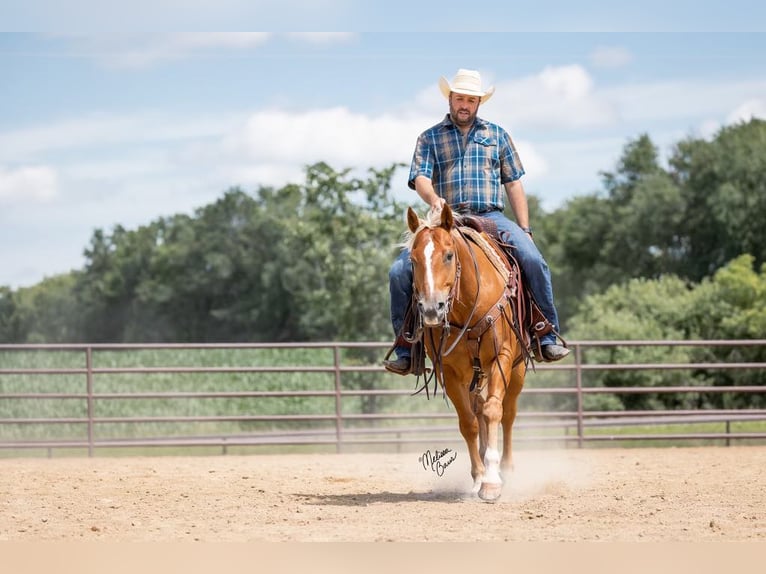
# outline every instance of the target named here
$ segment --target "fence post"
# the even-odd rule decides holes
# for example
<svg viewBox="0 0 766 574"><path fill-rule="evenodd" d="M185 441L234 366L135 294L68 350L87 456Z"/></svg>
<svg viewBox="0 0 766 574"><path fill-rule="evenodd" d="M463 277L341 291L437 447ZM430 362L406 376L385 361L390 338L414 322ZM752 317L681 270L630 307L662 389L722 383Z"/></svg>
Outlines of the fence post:
<svg viewBox="0 0 766 574"><path fill-rule="evenodd" d="M575 347L576 379L577 399L577 424L578 448L582 448L584 441L583 416L583 404L582 381L582 356L581 347L578 343Z"/></svg>
<svg viewBox="0 0 766 574"><path fill-rule="evenodd" d="M86 346L86 363L87 413L88 456L91 457L94 455L94 408L93 385L93 369L92 346Z"/></svg>
<svg viewBox="0 0 766 574"><path fill-rule="evenodd" d="M730 437L731 429L731 421L727 419L725 425L727 437L726 440L726 445L727 447L731 445L731 435Z"/></svg>
<svg viewBox="0 0 766 574"><path fill-rule="evenodd" d="M336 453L342 453L343 428L341 392L342 388L341 381L341 373L340 368L341 364L340 355L340 349L337 343L333 343L335 387L335 406L336 428Z"/></svg>

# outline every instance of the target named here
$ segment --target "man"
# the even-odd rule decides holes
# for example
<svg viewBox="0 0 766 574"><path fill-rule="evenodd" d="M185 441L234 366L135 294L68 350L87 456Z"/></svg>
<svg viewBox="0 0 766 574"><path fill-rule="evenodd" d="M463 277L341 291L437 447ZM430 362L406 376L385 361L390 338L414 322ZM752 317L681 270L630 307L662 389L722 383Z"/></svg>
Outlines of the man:
<svg viewBox="0 0 766 574"><path fill-rule="evenodd" d="M526 283L541 311L558 333L559 327L548 266L532 239L526 194L520 179L525 172L510 136L503 128L477 117L478 107L492 96L495 87L483 90L479 71L459 69L451 84L443 76L438 85L449 103L449 112L442 121L424 132L418 138L413 156L408 185L433 209L439 210L444 203L460 214L469 213L492 219L496 224L502 240L514 247L513 252L521 267ZM403 250L390 269L391 318L395 334L399 337L412 293L412 273L409 251ZM542 360L557 361L569 355L569 349L556 343L556 335L552 332L541 337ZM384 361L384 366L390 371L400 374L410 373L410 349L397 343L395 360ZM503 215L505 194L517 221L513 223Z"/></svg>

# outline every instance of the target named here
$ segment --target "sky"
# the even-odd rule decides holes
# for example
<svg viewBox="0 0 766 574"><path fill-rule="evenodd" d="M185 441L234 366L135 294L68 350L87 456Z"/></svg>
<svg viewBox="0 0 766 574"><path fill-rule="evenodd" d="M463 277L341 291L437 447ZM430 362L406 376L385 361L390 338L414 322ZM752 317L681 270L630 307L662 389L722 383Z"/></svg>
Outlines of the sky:
<svg viewBox="0 0 766 574"><path fill-rule="evenodd" d="M665 30L662 18L643 15L644 25L627 25L635 15L623 12L618 27L607 16L589 26L558 17L543 30L508 32L419 31L327 33L176 32L58 31L0 32L0 284L16 289L84 266L83 252L96 229L134 228L177 213L192 214L236 185L248 190L303 182L304 166L320 161L364 175L368 168L410 162L417 134L441 120L448 106L437 85L441 75L450 81L459 67L480 70L484 85L497 88L492 98L480 107L479 115L504 127L513 137L526 171L523 181L527 192L539 198L547 211L562 207L573 197L602 191L600 172L613 171L625 145L646 132L657 146L663 161L682 138L710 138L724 126L756 117L766 118L766 36L751 23L766 10L755 6L736 20L709 14L678 32ZM8 29L30 29L23 7L9 17L5 4L0 11ZM394 178L397 198L418 200L406 185L407 169L401 169ZM359 3L323 0L311 5L337 10ZM281 4L299 7L297 0L286 0ZM219 0L224 8L236 0Z"/></svg>

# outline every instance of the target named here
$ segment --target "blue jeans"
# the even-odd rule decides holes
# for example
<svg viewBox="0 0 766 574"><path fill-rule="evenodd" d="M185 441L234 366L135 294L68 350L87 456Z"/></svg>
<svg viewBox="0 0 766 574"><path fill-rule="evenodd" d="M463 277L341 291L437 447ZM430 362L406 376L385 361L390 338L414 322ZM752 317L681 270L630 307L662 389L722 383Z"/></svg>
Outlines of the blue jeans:
<svg viewBox="0 0 766 574"><path fill-rule="evenodd" d="M512 252L521 267L524 280L539 308L548 321L552 323L556 331L560 331L557 312L553 299L552 283L549 268L538 248L526 233L514 222L510 221L500 210L482 214L496 223L501 239L513 247ZM396 259L389 270L390 306L391 320L395 336L399 335L403 325L406 311L412 296L412 268L409 253L405 248ZM556 343L556 337L553 332L541 337L541 346ZM399 358L410 355L410 349L396 346L395 351Z"/></svg>

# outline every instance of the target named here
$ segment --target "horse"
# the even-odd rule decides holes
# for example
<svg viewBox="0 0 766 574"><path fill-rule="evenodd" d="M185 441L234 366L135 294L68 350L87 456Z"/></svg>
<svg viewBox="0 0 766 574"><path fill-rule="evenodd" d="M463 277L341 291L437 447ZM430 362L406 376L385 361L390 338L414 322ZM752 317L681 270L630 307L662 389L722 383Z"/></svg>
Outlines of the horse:
<svg viewBox="0 0 766 574"><path fill-rule="evenodd" d="M407 212L408 233L405 245L409 250L413 268L413 303L417 310L420 333L436 379L456 409L460 431L466 443L471 463L472 492L485 501L494 501L501 495L504 476L513 469L511 441L519 394L523 387L527 363L518 325L514 320L513 300L520 283L512 284L513 267L507 269L497 247L482 233L458 225L461 219L445 204L440 212L432 210L427 219L421 219L410 206ZM500 424L503 432L502 458L498 447Z"/></svg>

